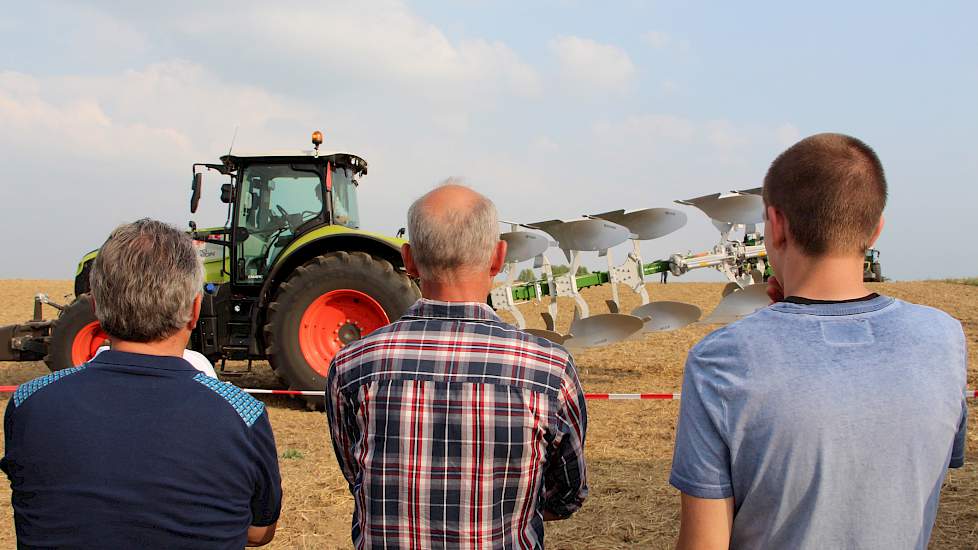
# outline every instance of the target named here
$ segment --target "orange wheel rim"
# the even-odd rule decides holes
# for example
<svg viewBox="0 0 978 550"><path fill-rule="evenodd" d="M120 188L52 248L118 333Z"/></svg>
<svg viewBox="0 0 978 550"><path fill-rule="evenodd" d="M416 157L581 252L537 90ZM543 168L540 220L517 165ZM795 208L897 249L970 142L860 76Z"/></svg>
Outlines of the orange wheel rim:
<svg viewBox="0 0 978 550"><path fill-rule="evenodd" d="M319 374L325 377L328 373L330 362L338 350L350 343L389 323L389 318L378 302L365 293L350 289L341 289L328 292L315 299L307 308L300 321L299 332L299 347L306 362Z"/></svg>
<svg viewBox="0 0 978 550"><path fill-rule="evenodd" d="M75 336L72 344L71 355L71 359L73 366L78 366L90 360L96 353L99 347L105 344L108 337L107 333L102 329L98 321L92 321L81 329Z"/></svg>

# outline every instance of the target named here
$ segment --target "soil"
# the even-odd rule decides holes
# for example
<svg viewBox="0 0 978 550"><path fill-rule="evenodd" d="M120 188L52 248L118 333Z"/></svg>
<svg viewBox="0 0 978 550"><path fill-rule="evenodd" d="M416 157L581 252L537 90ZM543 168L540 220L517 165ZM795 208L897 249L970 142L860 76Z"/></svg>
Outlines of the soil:
<svg viewBox="0 0 978 550"><path fill-rule="evenodd" d="M550 548L673 548L678 528L679 495L667 482L679 402L671 401L590 401L587 453L591 494L581 511L569 520L547 524L547 543ZM352 500L335 462L323 413L308 412L300 401L281 397L265 397L279 448L285 495L284 509L275 540L267 548L348 548ZM575 357L587 392L679 392L685 355L693 344L715 327L694 325L674 332L648 335L643 339L578 353ZM978 526L978 467L972 457L978 457L978 422L971 418L968 437L968 461L964 468L948 472L930 548L974 548ZM963 323L969 347L969 387L978 387L978 287L939 282L871 283L874 291L945 310ZM0 325L25 321L32 315L32 295L43 291L57 301L71 293L71 281L0 280ZM723 283L672 283L648 285L653 300L672 300L696 304L707 314L719 300ZM47 373L44 363L9 363L0 367L0 385L18 384ZM0 547L15 546L8 484L0 482ZM274 388L279 383L265 364L257 363L250 372L232 379L243 387ZM605 311L604 301L611 296L608 287L583 291L593 313ZM530 327L543 328L540 306L522 308ZM565 330L570 320L571 302L562 302L557 327ZM640 301L623 288L623 311L630 311ZM5 406L9 395L0 395L0 405ZM228 365L244 371L246 363Z"/></svg>

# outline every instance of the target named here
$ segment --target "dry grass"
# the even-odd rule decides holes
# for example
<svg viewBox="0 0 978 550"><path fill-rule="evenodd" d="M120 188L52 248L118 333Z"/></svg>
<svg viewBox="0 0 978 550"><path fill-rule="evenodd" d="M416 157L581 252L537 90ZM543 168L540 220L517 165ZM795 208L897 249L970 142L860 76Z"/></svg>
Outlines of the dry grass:
<svg viewBox="0 0 978 550"><path fill-rule="evenodd" d="M678 527L678 494L667 483L678 406L677 402L589 402L590 424L587 449L592 493L582 510L570 520L548 525L547 542L552 548L664 548L672 546ZM271 548L348 548L351 499L333 458L323 414L306 412L295 400L270 397L267 402L280 453L286 500L279 531ZM642 341L625 343L580 353L577 358L585 388L591 392L678 391L684 358L689 348L709 331L709 327L694 326L671 333L651 335ZM951 471L946 481L931 548L975 548L975 536L978 531L978 469L973 458L963 469ZM885 283L874 286L882 293L943 309L963 322L969 343L969 384L978 386L978 287L938 282ZM31 296L40 290L56 299L71 292L69 281L0 281L0 324L26 320L31 314ZM674 300L694 303L708 312L719 299L720 284L677 283L666 285L648 285L654 300ZM42 363L12 363L0 368L0 384L18 384L46 372ZM253 387L275 387L276 381L266 365L258 365L254 372L241 376L238 383ZM0 506L0 547L14 546L10 506ZM607 287L585 291L593 312L602 311ZM971 421L968 442L969 457L978 457L978 423ZM562 303L558 325L565 328L570 318L570 303ZM536 309L524 312L531 326L543 327ZM637 298L624 291L625 312L638 303ZM9 488L0 482L0 501L9 502ZM0 404L5 406L6 396L0 396Z"/></svg>

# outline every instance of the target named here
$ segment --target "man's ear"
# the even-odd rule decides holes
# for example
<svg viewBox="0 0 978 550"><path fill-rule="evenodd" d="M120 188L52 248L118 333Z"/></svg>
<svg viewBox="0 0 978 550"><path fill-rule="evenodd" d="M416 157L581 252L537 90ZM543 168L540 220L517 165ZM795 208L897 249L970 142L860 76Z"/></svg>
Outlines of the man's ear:
<svg viewBox="0 0 978 550"><path fill-rule="evenodd" d="M187 327L189 330L193 330L196 326L199 320L202 302L202 294L198 293L195 298L193 303L192 310L192 315Z"/></svg>
<svg viewBox="0 0 978 550"><path fill-rule="evenodd" d="M406 272L410 277L419 279L420 275L415 264L409 243L404 243L401 248L401 253Z"/></svg>
<svg viewBox="0 0 978 550"><path fill-rule="evenodd" d="M882 215L873 234L869 241L869 245L870 249L876 242L881 234L885 224L885 220Z"/></svg>
<svg viewBox="0 0 978 550"><path fill-rule="evenodd" d="M508 243L503 240L497 241L497 243L492 256L490 266L490 276L495 277L502 269L505 263L505 260L508 247Z"/></svg>
<svg viewBox="0 0 978 550"><path fill-rule="evenodd" d="M765 206L766 217L765 225L768 231L768 237L764 245L778 249L782 248L786 245L787 235L787 221L783 214L773 206Z"/></svg>

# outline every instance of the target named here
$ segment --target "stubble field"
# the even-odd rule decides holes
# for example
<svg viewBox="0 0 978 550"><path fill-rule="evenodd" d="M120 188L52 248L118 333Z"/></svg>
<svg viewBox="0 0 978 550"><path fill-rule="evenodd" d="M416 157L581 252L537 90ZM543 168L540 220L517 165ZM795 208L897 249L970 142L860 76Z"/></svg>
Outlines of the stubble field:
<svg viewBox="0 0 978 550"><path fill-rule="evenodd" d="M547 524L547 546L554 548L665 548L673 545L677 534L679 495L667 482L678 406L676 401L590 401L587 449L591 494L583 509L568 521ZM277 439L286 501L276 538L268 548L349 548L349 534L352 500L334 459L323 413L309 413L301 403L288 398L264 397ZM643 339L579 353L576 358L586 392L679 392L686 351L714 327L695 325L674 332L649 335ZM968 461L963 469L949 471L930 548L975 548L978 525L978 431L973 413L969 422ZM929 281L872 285L874 291L943 309L963 322L969 346L969 387L978 386L978 287ZM57 301L72 292L69 281L0 280L0 325L25 321L32 314L32 295L43 291ZM723 284L675 283L648 285L653 300L674 300L695 304L708 314L719 300ZM0 364L0 385L18 384L47 373L43 362ZM15 547L8 483L0 481L0 547ZM273 388L277 381L265 364L256 364L254 372L232 379L244 387ZM593 313L601 312L610 293L607 287L584 291ZM538 306L523 310L530 326L543 328ZM558 326L565 329L571 312L569 301L562 304ZM638 298L623 289L624 312L638 304ZM0 403L4 408L10 395L2 394Z"/></svg>

